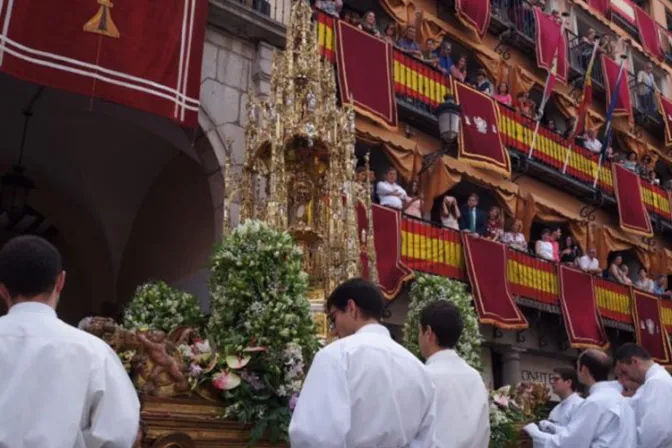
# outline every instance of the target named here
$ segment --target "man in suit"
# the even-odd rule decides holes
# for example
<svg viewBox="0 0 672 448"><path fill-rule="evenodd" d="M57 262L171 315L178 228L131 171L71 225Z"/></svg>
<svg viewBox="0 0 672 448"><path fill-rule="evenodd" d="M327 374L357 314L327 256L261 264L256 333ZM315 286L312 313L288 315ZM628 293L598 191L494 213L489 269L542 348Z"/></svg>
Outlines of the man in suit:
<svg viewBox="0 0 672 448"><path fill-rule="evenodd" d="M484 235L486 231L486 217L484 212L478 208L479 196L475 193L471 193L468 198L467 204L461 207L461 214L459 220L459 226L460 230L470 232L478 236Z"/></svg>

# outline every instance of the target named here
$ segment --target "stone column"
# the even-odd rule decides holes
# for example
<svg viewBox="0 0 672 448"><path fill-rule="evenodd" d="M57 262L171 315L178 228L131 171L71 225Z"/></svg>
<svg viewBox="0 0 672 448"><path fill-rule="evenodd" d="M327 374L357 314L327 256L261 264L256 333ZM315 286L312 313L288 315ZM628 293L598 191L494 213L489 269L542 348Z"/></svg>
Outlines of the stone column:
<svg viewBox="0 0 672 448"><path fill-rule="evenodd" d="M508 347L502 354L502 381L504 385L510 385L514 386L521 381L520 353L524 350L514 347Z"/></svg>

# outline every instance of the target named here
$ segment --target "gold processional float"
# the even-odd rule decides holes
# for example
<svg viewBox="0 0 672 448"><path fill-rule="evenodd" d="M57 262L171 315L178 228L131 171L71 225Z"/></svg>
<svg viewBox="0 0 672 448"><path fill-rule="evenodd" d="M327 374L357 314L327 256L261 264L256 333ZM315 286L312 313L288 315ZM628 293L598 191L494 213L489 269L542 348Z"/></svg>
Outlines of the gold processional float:
<svg viewBox="0 0 672 448"><path fill-rule="evenodd" d="M342 281L360 275L362 252L366 252L370 277L376 280L370 186L356 183L355 130L355 112L350 105L338 105L334 66L320 58L316 26L310 6L304 1L294 1L287 36L286 51L274 54L270 94L263 98L248 93L245 159L241 167L227 160L224 167L225 179L224 234L231 232L235 209L239 210L239 223L251 218L264 221L274 228L289 232L303 251L303 269L309 276L309 299L319 335L328 339L329 331L324 306L325 299L331 290ZM130 361L138 387L142 403L142 420L145 434L142 445L154 448L247 447L250 437L250 427L222 419L222 405L197 391L189 394L185 373L180 371L180 353L174 349L190 337L189 329L181 328L167 335L151 330L146 334L126 332L109 319L93 318L86 326L86 330L104 339L119 353L131 350L135 353ZM357 218L368 218L368 224L360 227ZM272 446L262 443L258 447Z"/></svg>

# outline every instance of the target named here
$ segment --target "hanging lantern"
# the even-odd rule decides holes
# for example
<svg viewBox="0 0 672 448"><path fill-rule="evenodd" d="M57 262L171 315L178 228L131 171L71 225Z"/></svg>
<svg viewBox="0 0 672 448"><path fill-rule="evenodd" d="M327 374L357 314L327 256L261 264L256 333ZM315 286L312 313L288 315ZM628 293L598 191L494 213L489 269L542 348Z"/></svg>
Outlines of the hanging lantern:
<svg viewBox="0 0 672 448"><path fill-rule="evenodd" d="M435 111L438 121L438 125L441 138L445 143L452 143L456 141L460 131L461 111L461 107L455 103L452 97L448 95L442 104Z"/></svg>

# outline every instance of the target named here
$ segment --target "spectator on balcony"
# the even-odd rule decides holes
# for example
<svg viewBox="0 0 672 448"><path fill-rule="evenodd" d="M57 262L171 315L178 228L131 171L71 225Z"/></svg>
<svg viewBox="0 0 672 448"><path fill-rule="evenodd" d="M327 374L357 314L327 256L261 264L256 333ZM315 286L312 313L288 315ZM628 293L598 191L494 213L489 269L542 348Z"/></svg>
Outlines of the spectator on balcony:
<svg viewBox="0 0 672 448"><path fill-rule="evenodd" d="M644 70L640 70L637 75L637 87L639 107L640 109L649 113L655 113L656 107L655 108L654 96L657 89L653 73L653 65L651 62L647 62Z"/></svg>
<svg viewBox="0 0 672 448"><path fill-rule="evenodd" d="M450 75L455 79L461 82L465 82L467 78L467 61L466 56L462 55L457 59L457 63L451 67Z"/></svg>
<svg viewBox="0 0 672 448"><path fill-rule="evenodd" d="M629 269L627 265L623 264L619 267L622 273L622 280L623 284L628 286L632 285L632 281L629 276Z"/></svg>
<svg viewBox="0 0 672 448"><path fill-rule="evenodd" d="M568 235L564 238L562 248L560 254L560 259L561 263L568 265L574 266L577 264L577 260L581 257L581 249L573 238L573 237Z"/></svg>
<svg viewBox="0 0 672 448"><path fill-rule="evenodd" d="M350 10L344 13L344 21L355 27L359 27L360 23L361 23L361 19L358 13Z"/></svg>
<svg viewBox="0 0 672 448"><path fill-rule="evenodd" d="M431 38L427 38L425 45L425 49L423 53L423 60L433 66L438 68L439 62L439 53L437 49L436 42Z"/></svg>
<svg viewBox="0 0 672 448"><path fill-rule="evenodd" d="M447 228L455 230L460 230L459 222L461 214L459 208L456 198L451 196L446 195L442 201L441 218L442 225Z"/></svg>
<svg viewBox="0 0 672 448"><path fill-rule="evenodd" d="M512 224L509 231L504 233L502 238L502 242L513 249L523 252L528 252L528 245L525 236L522 232L523 224L521 220L517 219Z"/></svg>
<svg viewBox="0 0 672 448"><path fill-rule="evenodd" d="M660 178L659 180L656 173L654 170L650 170L649 173L648 179L651 184L654 185L660 185Z"/></svg>
<svg viewBox="0 0 672 448"><path fill-rule="evenodd" d="M549 118L548 120L547 118L546 125L547 129L554 132L557 132L557 129L554 120Z"/></svg>
<svg viewBox="0 0 672 448"><path fill-rule="evenodd" d="M439 67L442 72L447 75L451 75L451 70L454 65L451 55L452 51L452 45L449 41L444 40L441 45L439 56Z"/></svg>
<svg viewBox="0 0 672 448"><path fill-rule="evenodd" d="M484 235L486 231L487 219L484 212L478 208L479 198L478 194L474 193L471 193L465 205L460 209L459 226L460 230L472 233L478 236Z"/></svg>
<svg viewBox="0 0 672 448"><path fill-rule="evenodd" d="M597 34L594 28L589 28L586 33L586 35L580 38L580 42L584 47L583 51L585 55L587 50L588 57L592 54L592 49L597 39Z"/></svg>
<svg viewBox="0 0 672 448"><path fill-rule="evenodd" d="M580 269L587 273L597 275L601 274L602 271L599 265L599 262L596 256L597 253L595 248L589 248L586 254L578 259L578 265Z"/></svg>
<svg viewBox="0 0 672 448"><path fill-rule="evenodd" d="M405 203L404 208L404 213L408 216L419 219L422 219L422 208L423 202L420 194L419 187L419 182L415 179L411 184L411 194L409 198Z"/></svg>
<svg viewBox="0 0 672 448"><path fill-rule="evenodd" d="M551 235L551 239L550 239L553 250L553 258L555 262L560 262L560 251L559 242L562 236L562 230L559 228L553 228Z"/></svg>
<svg viewBox="0 0 672 448"><path fill-rule="evenodd" d="M561 15L559 11L554 9L554 10L551 11L551 16L554 21L558 24L561 25L563 24L563 20Z"/></svg>
<svg viewBox="0 0 672 448"><path fill-rule="evenodd" d="M654 293L658 295L663 295L670 296L672 293L668 289L668 285L667 276L661 273L656 279L654 286Z"/></svg>
<svg viewBox="0 0 672 448"><path fill-rule="evenodd" d="M510 107L512 106L512 98L509 91L509 85L505 82L501 82L498 87L497 92L493 96L493 98L502 104L506 105Z"/></svg>
<svg viewBox="0 0 672 448"><path fill-rule="evenodd" d="M360 29L376 37L382 37L377 27L375 13L372 11L368 11L363 15L363 20L360 25Z"/></svg>
<svg viewBox="0 0 672 448"><path fill-rule="evenodd" d="M374 170L370 170L369 173L369 182L371 185L372 193L371 191L372 197L372 199L374 203L378 204L380 203L380 199L377 193L377 188L376 190L377 184L377 178L376 174Z"/></svg>
<svg viewBox="0 0 672 448"><path fill-rule="evenodd" d="M343 0L318 0L314 3L316 7L326 13L336 17L339 17L341 10L343 6Z"/></svg>
<svg viewBox="0 0 672 448"><path fill-rule="evenodd" d="M641 162L637 165L636 170L637 174L644 178L648 178L651 170L652 158L647 154L642 157Z"/></svg>
<svg viewBox="0 0 672 448"><path fill-rule="evenodd" d="M541 239L537 240L535 246L535 254L539 257L548 261L554 261L553 248L551 241L551 229L544 229L541 234Z"/></svg>
<svg viewBox="0 0 672 448"><path fill-rule="evenodd" d="M591 129L593 128L587 130L586 134L583 140L583 144L584 148L588 150L594 154L600 154L602 150L602 144L597 138L595 129Z"/></svg>
<svg viewBox="0 0 672 448"><path fill-rule="evenodd" d="M488 218L485 235L483 236L487 239L494 241L501 241L504 231L504 219L503 214L499 206L492 206L489 211Z"/></svg>
<svg viewBox="0 0 672 448"><path fill-rule="evenodd" d="M653 293L655 287L654 283L652 279L648 277L648 272L646 268L642 267L639 271L638 279L635 283L635 287L636 287L645 291Z"/></svg>
<svg viewBox="0 0 672 448"><path fill-rule="evenodd" d="M422 53L421 49L416 40L416 29L414 25L409 25L406 29L405 35L397 41L396 46L402 51L410 55L420 58L422 58Z"/></svg>
<svg viewBox="0 0 672 448"><path fill-rule="evenodd" d="M620 269L623 264L623 259L621 255L617 255L613 260L609 268L609 274L608 278L613 281L618 282L625 285L624 275L622 270Z"/></svg>
<svg viewBox="0 0 672 448"><path fill-rule="evenodd" d="M567 119L566 124L566 128L562 136L566 139L570 139L574 133L574 131L576 127L577 121L576 117L572 116Z"/></svg>
<svg viewBox="0 0 672 448"><path fill-rule="evenodd" d="M380 204L394 209L401 210L403 209L405 204L409 199L409 198L405 190L400 185L396 183L397 179L397 172L395 168L389 167L385 173L385 180L378 182L377 187L377 193L380 200Z"/></svg>
<svg viewBox="0 0 672 448"><path fill-rule="evenodd" d="M395 45L398 39L399 30L397 22L391 21L385 26L385 33L384 40L390 44Z"/></svg>
<svg viewBox="0 0 672 448"><path fill-rule="evenodd" d="M367 180L368 173L365 167L361 166L356 169L356 180L358 187L362 189L363 192L368 190L371 197L371 201L374 203L376 202L375 189L375 172L372 179L369 176L371 187L369 187Z"/></svg>
<svg viewBox="0 0 672 448"><path fill-rule="evenodd" d="M637 154L634 152L629 152L627 158L623 163L624 168L625 168L633 172L637 172L638 163L637 162Z"/></svg>
<svg viewBox="0 0 672 448"><path fill-rule="evenodd" d="M479 69L477 73L476 82L476 86L477 90L486 94L489 96L493 96L493 90L494 90L492 82L488 79L486 71L483 69Z"/></svg>
<svg viewBox="0 0 672 448"><path fill-rule="evenodd" d="M616 51L614 39L610 35L606 34L601 37L599 44L599 51L605 55L612 59L616 59Z"/></svg>

